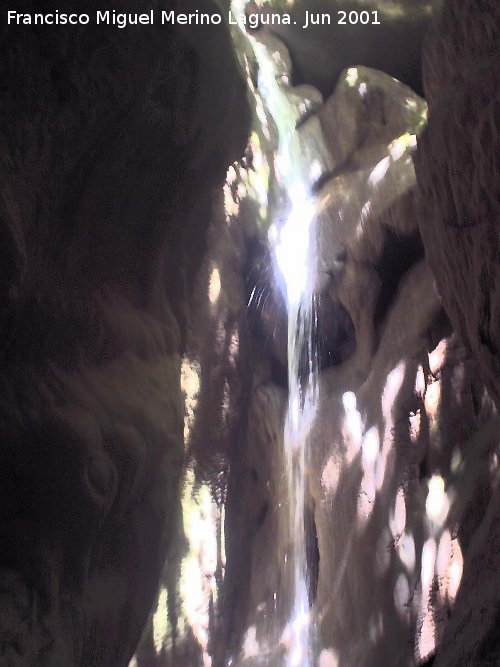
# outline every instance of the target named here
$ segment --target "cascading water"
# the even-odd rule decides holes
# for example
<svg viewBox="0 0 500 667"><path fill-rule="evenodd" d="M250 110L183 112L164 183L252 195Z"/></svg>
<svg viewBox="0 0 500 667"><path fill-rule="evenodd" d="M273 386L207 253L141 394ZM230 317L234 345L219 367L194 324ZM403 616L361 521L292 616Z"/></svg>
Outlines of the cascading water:
<svg viewBox="0 0 500 667"><path fill-rule="evenodd" d="M281 644L285 649L285 667L312 667L315 663L313 645L313 621L310 610L305 516L307 494L308 438L315 417L317 398L317 367L313 339L315 316L313 297L315 249L312 242L313 235L314 209L312 201L312 187L322 166L316 156L326 153L321 146L311 145L310 136L300 134L297 129L309 112L323 101L317 90L309 86L293 88L290 83L291 66L288 53L282 43L265 33L256 38L248 37L259 66L258 92L277 129L278 143L275 165L277 179L286 194L289 204L286 220L280 229L273 225L274 239L274 256L278 274L276 279L283 284L288 314L288 402L284 430L284 457L288 515L284 524L285 561L283 565L287 575L288 621L284 629Z"/></svg>
<svg viewBox="0 0 500 667"><path fill-rule="evenodd" d="M281 242L277 249L278 264L286 284L288 316L288 402L284 433L284 457L286 470L288 505L289 509L288 536L290 565L293 578L292 585L293 592L290 622L286 631L288 636L286 666L291 667L309 667L312 660L312 630L309 606L305 521L307 458L307 441L315 411L316 397L316 379L317 371L312 341L313 313L312 300L306 289L306 272L309 243L298 245L296 241L297 236L307 236L311 215L308 203L300 198L292 202L292 211L282 231ZM307 370L304 378L301 370L301 360L305 356L307 360Z"/></svg>

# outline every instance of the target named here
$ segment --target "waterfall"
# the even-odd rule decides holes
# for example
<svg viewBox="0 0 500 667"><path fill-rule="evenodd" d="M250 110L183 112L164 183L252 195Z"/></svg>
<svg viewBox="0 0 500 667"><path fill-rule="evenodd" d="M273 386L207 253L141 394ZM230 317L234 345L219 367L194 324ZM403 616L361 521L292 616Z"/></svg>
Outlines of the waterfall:
<svg viewBox="0 0 500 667"><path fill-rule="evenodd" d="M305 511L308 457L307 453L308 433L315 410L315 368L312 347L312 310L309 304L303 304L298 309L295 303L289 307L288 320L288 361L289 395L284 434L284 442L289 510L289 536L291 547L293 582L293 599L289 629L288 653L286 663L287 667L308 667L311 663L311 623L308 594L309 587L308 578L305 527ZM309 354L309 371L305 386L302 385L299 369L300 359L306 346Z"/></svg>
<svg viewBox="0 0 500 667"><path fill-rule="evenodd" d="M308 581L305 524L305 512L308 457L308 436L314 417L316 405L316 385L317 367L312 335L314 319L313 300L306 287L307 272L301 271L308 259L308 243L304 243L297 254L296 235L302 236L309 231L311 217L308 204L300 199L292 202L292 210L283 230L282 243L279 247L278 258L290 257L290 263L282 261L278 263L286 285L288 316L288 403L284 431L284 457L286 472L288 505L288 542L290 546L291 570L293 576L291 617L286 631L288 635L286 667L308 667L311 663L311 623L308 594L309 586ZM301 371L303 357L307 360L306 374ZM302 277L302 283L297 282L297 276Z"/></svg>
<svg viewBox="0 0 500 667"><path fill-rule="evenodd" d="M314 283L315 248L312 242L313 235L314 212L312 187L322 166L316 157L327 152L315 144L308 134L301 134L298 128L309 112L322 103L321 95L311 86L292 87L289 55L283 43L264 32L257 38L247 36L259 66L258 93L277 130L278 144L275 163L277 180L285 193L289 204L283 225L272 224L273 246L277 282L282 283L288 314L288 403L283 436L284 446L283 459L285 468L287 517L284 521L285 560L284 567L287 591L278 591L278 595L284 593L289 601L288 621L284 629L281 643L286 652L285 667L311 667L314 663L312 634L314 625L310 611L305 514L307 493L308 437L315 417L317 398L317 367L313 339L313 330L315 326Z"/></svg>

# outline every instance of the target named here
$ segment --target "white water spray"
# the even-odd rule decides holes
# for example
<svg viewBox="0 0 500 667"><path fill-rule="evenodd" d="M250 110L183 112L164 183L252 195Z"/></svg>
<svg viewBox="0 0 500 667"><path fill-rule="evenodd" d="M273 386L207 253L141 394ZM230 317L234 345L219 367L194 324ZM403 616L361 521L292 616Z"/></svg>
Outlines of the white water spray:
<svg viewBox="0 0 500 667"><path fill-rule="evenodd" d="M273 225L275 262L277 267L277 281L284 285L288 316L288 403L284 431L284 457L287 499L284 505L289 509L284 524L286 551L284 567L287 580L287 622L280 642L285 648L285 667L312 667L316 664L313 646L313 620L310 609L305 518L308 491L307 486L309 435L315 418L317 405L317 365L312 333L316 325L313 298L316 249L312 243L315 212L312 187L323 171L332 167L321 163L329 154L318 133L297 129L309 113L322 104L322 95L311 86L291 87L291 59L282 42L264 31L258 38L245 34L258 63L259 69L256 98L260 97L276 128L279 142L275 160L276 176L289 201L288 217L280 229ZM243 0L232 0L233 9L244 11ZM280 595L286 591L276 591Z"/></svg>
<svg viewBox="0 0 500 667"><path fill-rule="evenodd" d="M256 42L254 47L260 66L259 87L279 132L279 146L277 158L277 175L288 196L290 209L285 223L278 232L278 240L274 249L276 263L285 286L288 317L288 403L284 431L284 454L288 509L286 542L288 546L286 557L291 579L292 597L288 623L284 631L282 641L286 648L286 667L312 667L314 660L312 646L312 622L310 609L305 524L305 512L307 489L308 451L308 438L316 412L317 366L312 334L314 325L312 260L315 249L311 244L311 226L314 219L314 208L310 194L310 184L305 176L310 171L296 127L301 111L308 105L288 84L288 77L282 75L288 64L278 51Z"/></svg>
<svg viewBox="0 0 500 667"><path fill-rule="evenodd" d="M293 578L293 598L290 621L285 631L287 648L286 667L309 667L311 663L311 622L309 604L305 524L306 480L308 465L308 437L316 410L316 366L312 340L313 317L312 298L307 289L309 245L309 228L312 217L312 208L303 195L297 196L297 189L294 189L290 216L282 230L281 241L276 251L278 264L286 285L288 316L288 402L284 433L284 447L289 513L288 540ZM301 359L307 358L306 378L301 371Z"/></svg>

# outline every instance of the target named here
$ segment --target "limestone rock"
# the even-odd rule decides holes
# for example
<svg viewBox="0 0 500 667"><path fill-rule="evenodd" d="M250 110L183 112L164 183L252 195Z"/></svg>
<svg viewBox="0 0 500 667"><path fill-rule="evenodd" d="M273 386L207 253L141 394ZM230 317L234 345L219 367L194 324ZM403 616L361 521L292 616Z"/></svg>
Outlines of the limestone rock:
<svg viewBox="0 0 500 667"><path fill-rule="evenodd" d="M477 356L489 388L496 399L500 401L499 369L500 321L500 300L497 289L500 206L498 147L500 134L498 120L500 71L498 55L476 61L472 47L469 66L461 71L460 79L439 91L439 96L434 96L428 128L419 141L416 163L421 199L426 206L426 214L421 217L420 226L430 263L435 273L445 306L457 330ZM449 35L449 58L453 59L457 32L462 24L462 15L453 14L454 3L447 3L449 23L448 32L439 34L439 45ZM488 5L485 11L498 20L498 8ZM482 41L478 49L494 49L493 41L486 47ZM481 9L478 26L484 15Z"/></svg>
<svg viewBox="0 0 500 667"><path fill-rule="evenodd" d="M499 122L500 98L498 92L500 77L498 35L500 12L497 2L454 2L450 0L443 4L426 41L424 58L425 86L430 105L429 125L419 140L415 163L420 197L423 206L419 224L428 259L433 270L444 305L455 329L478 362L481 374L497 407L500 403L499 359L500 333L500 298L498 292L498 260L500 213L499 167ZM498 589L499 581L498 552L497 477L477 475L477 464L464 479L466 496L474 495L473 509L465 514L459 532L461 544L468 547L464 563L464 579L434 664L442 667L460 662L466 665L489 665L498 663ZM484 460L492 451L485 446L485 439L498 437L498 423L494 422L489 434L479 432L468 451L477 450L476 461Z"/></svg>
<svg viewBox="0 0 500 667"><path fill-rule="evenodd" d="M422 54L423 64L423 80L426 98L430 106L450 86L468 86L464 80L470 75L470 70L477 61L487 60L499 51L498 36L500 29L500 19L497 3L493 0L488 0L478 3L473 0L466 0L462 2L443 2L432 21L425 42Z"/></svg>
<svg viewBox="0 0 500 667"><path fill-rule="evenodd" d="M154 600L165 557L171 552L180 512L179 482L184 463L180 364L185 328L182 300L201 261L212 188L220 182L230 161L244 151L248 117L244 91L226 31L204 27L203 31L150 25L147 30L53 26L3 26L1 30L0 142L2 267L0 334L2 353L0 416L2 463L0 474L0 565L2 585L0 617L0 660L1 664L125 666L130 660ZM139 8L124 0L117 9L136 12ZM23 11L40 11L40 3L26 2ZM79 10L95 12L95 2L86 2ZM210 2L199 2L192 7L214 9Z"/></svg>
<svg viewBox="0 0 500 667"><path fill-rule="evenodd" d="M289 5L278 0L274 0L263 10L269 14L278 11L291 12L292 25L272 25L273 32L283 40L290 52L294 67L294 82L315 85L326 98L332 93L342 71L350 66L365 66L382 71L401 81L418 93L422 94L421 77L421 51L423 38L428 25L433 8L439 5L439 0L420 3L396 2L384 2L357 0L346 2L335 0L301 0ZM345 25L339 25L339 11L358 12L367 11L379 11L380 25L350 25L348 19ZM325 13L331 20L320 20L318 25L312 25L304 29L306 11L320 17Z"/></svg>
<svg viewBox="0 0 500 667"><path fill-rule="evenodd" d="M403 153L409 146L404 144L404 136L409 135L417 135L425 124L427 109L426 103L409 88L386 74L370 68L357 66L348 68L341 73L335 91L327 100L318 113L323 134L333 156L335 169L344 164L358 169L375 165L386 156L391 149ZM397 141L400 137L403 145L398 146Z"/></svg>

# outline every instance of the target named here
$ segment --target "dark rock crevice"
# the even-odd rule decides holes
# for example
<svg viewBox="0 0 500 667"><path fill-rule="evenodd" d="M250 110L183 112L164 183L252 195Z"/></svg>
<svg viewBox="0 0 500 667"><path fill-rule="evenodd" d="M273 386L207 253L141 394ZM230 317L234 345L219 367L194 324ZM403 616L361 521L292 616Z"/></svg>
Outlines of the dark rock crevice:
<svg viewBox="0 0 500 667"><path fill-rule="evenodd" d="M184 299L203 255L211 189L222 181L227 165L245 150L248 116L244 89L226 29L180 30L172 26L122 31L108 27L6 26L2 18L0 46L2 81L0 95L2 192L0 210L3 245L0 330L3 374L0 400L2 501L0 511L0 568L11 583L3 591L0 631L1 661L21 660L24 665L128 665L155 598L165 556L175 538L183 462L180 357L185 336ZM7 623L24 585L32 592L29 607L15 628ZM25 2L23 11L49 11L48 4ZM78 10L95 13L96 3L86 2ZM138 10L122 1L121 10ZM210 1L197 4L212 9Z"/></svg>

